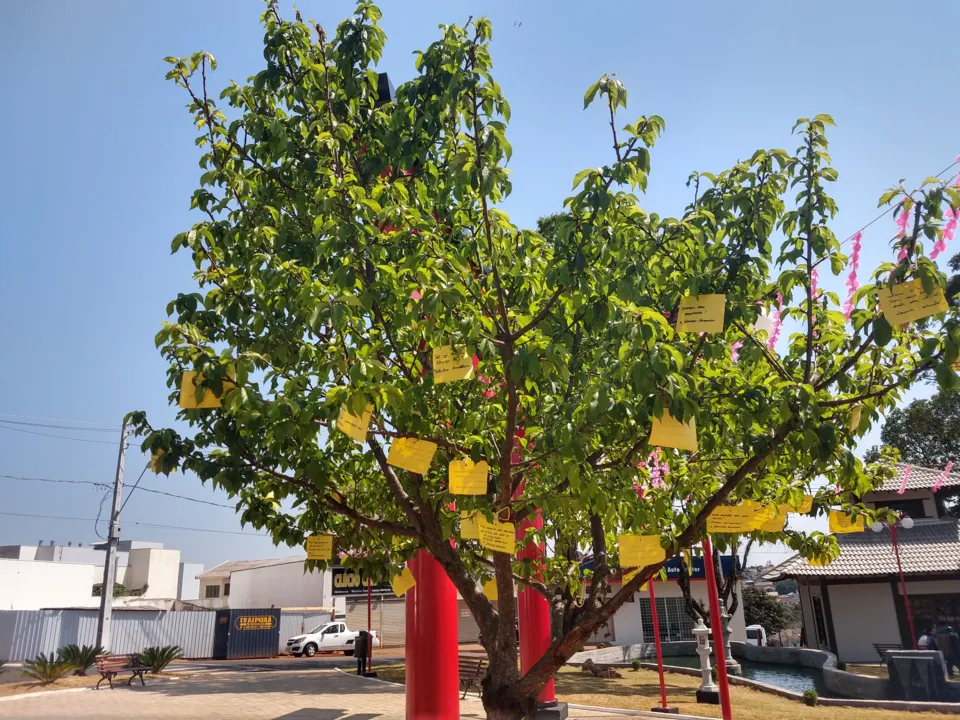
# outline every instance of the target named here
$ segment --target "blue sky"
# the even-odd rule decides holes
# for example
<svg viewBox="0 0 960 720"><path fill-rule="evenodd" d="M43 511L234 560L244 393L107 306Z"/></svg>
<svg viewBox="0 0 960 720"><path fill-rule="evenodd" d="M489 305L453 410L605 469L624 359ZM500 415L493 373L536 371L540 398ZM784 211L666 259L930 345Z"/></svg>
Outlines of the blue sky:
<svg viewBox="0 0 960 720"><path fill-rule="evenodd" d="M759 147L796 147L790 130L796 118L826 111L836 118L831 150L840 179L833 189L841 210L834 231L845 238L877 214L876 198L902 177L915 184L949 165L959 153L956 41L960 4L939 1L912 12L902 3L779 2L717 3L445 2L383 2L388 43L382 65L397 85L413 75L412 52L437 38L437 25L485 13L494 21L494 72L512 106L513 191L505 207L521 225L560 208L576 171L611 160L607 123L599 107L582 111L583 90L605 72L616 72L630 92L625 123L650 112L664 116L668 130L654 152L646 209L676 215L691 198L684 181L692 170L721 170ZM0 305L2 334L0 420L55 424L41 418L90 422L109 430L131 409L146 409L155 424L172 422L161 359L152 342L168 301L191 287L189 257L169 255L170 238L195 222L187 207L199 173L193 131L181 92L164 80L163 57L207 49L220 61L213 85L245 79L262 67L260 3L253 0L182 0L153 3L32 1L5 5L0 38L8 63L1 77ZM147 493L134 495L125 511L124 538L156 539L183 551L184 560L205 562L296 554L261 537L136 527L132 521L245 533L230 510ZM0 474L109 483L116 463L115 434L21 425L7 427L101 441L77 442L0 429ZM94 518L103 492L94 486L0 480L3 512ZM0 516L0 544L94 540L93 522ZM215 502L226 501L191 477L146 474L142 486ZM863 269L887 257L893 219L884 219L864 234ZM346 1L301 0L300 10L332 30L353 6ZM146 461L135 452L127 464L128 483L134 481ZM842 279L829 278L821 284L841 291Z"/></svg>

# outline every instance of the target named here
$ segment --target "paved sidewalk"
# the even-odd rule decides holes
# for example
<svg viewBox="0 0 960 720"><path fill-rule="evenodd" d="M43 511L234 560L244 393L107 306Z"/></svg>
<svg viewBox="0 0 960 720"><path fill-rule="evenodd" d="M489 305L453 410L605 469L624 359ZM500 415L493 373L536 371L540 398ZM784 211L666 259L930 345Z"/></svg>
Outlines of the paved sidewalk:
<svg viewBox="0 0 960 720"><path fill-rule="evenodd" d="M119 685L115 690L68 692L0 701L0 718L31 720L61 720L68 718L88 720L401 720L404 716L404 693L401 687L343 674L332 669L304 671L218 673L151 682L148 675L147 687ZM461 718L484 718L483 708L477 700L468 699L461 702ZM605 714L585 711L570 711L571 718L602 718Z"/></svg>

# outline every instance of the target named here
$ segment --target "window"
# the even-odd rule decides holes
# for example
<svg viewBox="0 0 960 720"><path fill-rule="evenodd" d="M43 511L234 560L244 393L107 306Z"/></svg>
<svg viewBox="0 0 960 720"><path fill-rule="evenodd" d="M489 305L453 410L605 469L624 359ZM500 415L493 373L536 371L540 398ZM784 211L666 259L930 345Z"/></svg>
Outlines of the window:
<svg viewBox="0 0 960 720"><path fill-rule="evenodd" d="M220 598L220 585L207 585L205 588L205 599Z"/></svg>
<svg viewBox="0 0 960 720"><path fill-rule="evenodd" d="M328 627L323 631L322 635L331 635L339 633L339 624L333 624Z"/></svg>
<svg viewBox="0 0 960 720"><path fill-rule="evenodd" d="M665 642L689 640L695 640L692 630L695 624L686 612L683 598L657 598L657 616L661 641ZM644 636L644 642L654 642L653 621L649 598L642 597L639 599Z"/></svg>
<svg viewBox="0 0 960 720"><path fill-rule="evenodd" d="M820 596L812 595L812 602L815 628L817 636L818 647L823 648L829 647L823 606L822 601Z"/></svg>
<svg viewBox="0 0 960 720"><path fill-rule="evenodd" d="M224 597L228 597L230 594L230 582L226 582L225 584L224 582L224 591L223 593Z"/></svg>
<svg viewBox="0 0 960 720"><path fill-rule="evenodd" d="M924 503L922 499L907 499L903 500L894 500L876 503L876 509L888 509L917 520L927 517L924 507Z"/></svg>
<svg viewBox="0 0 960 720"><path fill-rule="evenodd" d="M943 594L915 595L911 594L909 599L916 631L920 635L935 626L952 626L955 630L960 624L960 594Z"/></svg>

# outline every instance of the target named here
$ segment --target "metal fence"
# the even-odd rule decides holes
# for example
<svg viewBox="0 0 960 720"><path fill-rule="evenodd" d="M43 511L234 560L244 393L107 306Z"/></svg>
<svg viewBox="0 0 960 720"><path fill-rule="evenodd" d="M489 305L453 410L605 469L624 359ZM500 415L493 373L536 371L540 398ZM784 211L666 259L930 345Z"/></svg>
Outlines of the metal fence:
<svg viewBox="0 0 960 720"><path fill-rule="evenodd" d="M114 610L112 622L112 652L122 654L139 652L150 646L178 645L187 659L213 657L215 611L184 611ZM16 661L35 658L39 653L55 654L58 649L70 644L93 645L96 639L97 610L77 610L0 611L0 660ZM285 650L287 639L330 621L331 612L281 612L278 653Z"/></svg>

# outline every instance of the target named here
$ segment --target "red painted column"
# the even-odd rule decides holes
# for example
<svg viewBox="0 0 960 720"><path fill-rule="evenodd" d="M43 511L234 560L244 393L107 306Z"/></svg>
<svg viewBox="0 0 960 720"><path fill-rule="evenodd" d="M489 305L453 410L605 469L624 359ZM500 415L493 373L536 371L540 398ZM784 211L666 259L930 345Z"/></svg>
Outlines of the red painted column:
<svg viewBox="0 0 960 720"><path fill-rule="evenodd" d="M707 581L714 654L717 673L722 713L723 720L732 720L732 714L727 671L726 666L724 641L722 632L718 592L714 569L714 558L712 544L709 535L705 535L702 543L704 558L705 577Z"/></svg>
<svg viewBox="0 0 960 720"><path fill-rule="evenodd" d="M656 604L656 598L654 586L655 582L652 577L648 582L649 592L649 596L651 607L654 637L658 669L661 698L661 706L664 710L668 707L663 665L661 640L660 636L658 614Z"/></svg>
<svg viewBox="0 0 960 720"><path fill-rule="evenodd" d="M406 622L406 720L459 720L458 616L456 589L438 562L424 549L408 562L417 584L407 592L405 598Z"/></svg>
<svg viewBox="0 0 960 720"><path fill-rule="evenodd" d="M551 620L549 604L544 597L532 589L520 586L518 593L518 617L520 640L520 648L521 674L525 674L543 655L551 644ZM526 528L533 527L540 531L543 527L542 513L538 508L532 521L528 518L523 520L517 527L517 539L522 540L525 536ZM518 554L519 559L531 558L536 566L544 553L544 547L530 541ZM538 696L538 702L555 702L554 681L552 677Z"/></svg>

